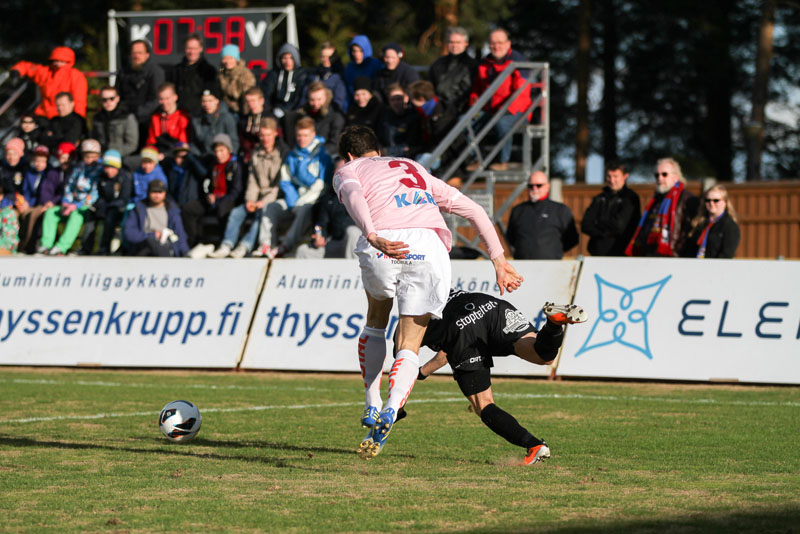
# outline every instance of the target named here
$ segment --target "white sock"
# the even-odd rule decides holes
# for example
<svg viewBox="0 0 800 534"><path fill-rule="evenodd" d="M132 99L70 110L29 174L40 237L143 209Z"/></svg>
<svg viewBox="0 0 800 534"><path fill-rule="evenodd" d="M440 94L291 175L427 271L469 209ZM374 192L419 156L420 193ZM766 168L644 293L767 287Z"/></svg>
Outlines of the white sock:
<svg viewBox="0 0 800 534"><path fill-rule="evenodd" d="M419 367L419 359L417 354L410 350L404 349L397 353L396 360L391 370L389 377L389 395L385 408L393 408L396 414L405 403L417 379Z"/></svg>
<svg viewBox="0 0 800 534"><path fill-rule="evenodd" d="M386 355L386 345L385 329L364 327L358 341L358 351L360 368L365 388L365 407L374 406L380 410L382 405L380 389L383 367Z"/></svg>

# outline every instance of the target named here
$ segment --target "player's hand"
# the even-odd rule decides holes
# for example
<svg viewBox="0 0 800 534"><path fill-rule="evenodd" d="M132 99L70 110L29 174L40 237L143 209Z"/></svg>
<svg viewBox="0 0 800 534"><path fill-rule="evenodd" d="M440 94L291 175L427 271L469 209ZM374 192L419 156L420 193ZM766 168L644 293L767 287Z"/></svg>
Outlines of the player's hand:
<svg viewBox="0 0 800 534"><path fill-rule="evenodd" d="M500 294L503 295L505 291L511 292L519 288L524 279L515 269L513 266L506 261L504 256L501 255L491 260L496 271L496 277L497 283L500 289Z"/></svg>
<svg viewBox="0 0 800 534"><path fill-rule="evenodd" d="M367 240L370 244L370 245L379 250L389 257L396 259L402 259L409 251L409 246L401 241L390 241L379 236L374 231L367 236Z"/></svg>

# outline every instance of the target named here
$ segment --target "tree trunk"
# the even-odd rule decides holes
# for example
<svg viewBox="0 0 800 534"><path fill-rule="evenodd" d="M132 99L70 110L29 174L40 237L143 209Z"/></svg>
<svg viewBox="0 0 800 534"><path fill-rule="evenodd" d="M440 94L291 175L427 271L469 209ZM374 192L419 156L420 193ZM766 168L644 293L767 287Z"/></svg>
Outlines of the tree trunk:
<svg viewBox="0 0 800 534"><path fill-rule="evenodd" d="M616 81L617 77L616 62L619 47L614 0L602 0L600 5L603 28L603 92L602 123L603 157L606 163L613 161L618 159L617 147L618 143L617 132L617 92Z"/></svg>
<svg viewBox="0 0 800 534"><path fill-rule="evenodd" d="M577 115L575 169L577 182L582 183L586 182L586 165L589 149L589 119L588 96L590 61L589 55L590 47L591 0L580 0L578 7L578 33L577 66Z"/></svg>
<svg viewBox="0 0 800 534"><path fill-rule="evenodd" d="M753 88L751 118L746 130L747 144L747 181L762 180L761 168L764 139L765 109L768 97L768 85L770 73L770 63L773 52L773 40L776 0L762 0L762 14L759 33L755 75Z"/></svg>

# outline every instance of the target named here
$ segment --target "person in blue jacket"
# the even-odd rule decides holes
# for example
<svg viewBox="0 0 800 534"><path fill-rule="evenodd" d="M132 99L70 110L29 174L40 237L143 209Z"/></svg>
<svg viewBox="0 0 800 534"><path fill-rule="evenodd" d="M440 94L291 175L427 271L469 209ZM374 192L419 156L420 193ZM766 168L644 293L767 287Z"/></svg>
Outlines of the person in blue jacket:
<svg viewBox="0 0 800 534"><path fill-rule="evenodd" d="M351 60L347 65L345 69L345 79L348 95L348 103L352 101L355 80L360 76L365 76L374 81L379 72L383 67L383 63L378 59L372 56L373 51L372 46L368 37L364 35L357 35L352 39L348 45L348 54Z"/></svg>
<svg viewBox="0 0 800 534"><path fill-rule="evenodd" d="M179 208L176 203L167 197L167 190L165 182L159 179L155 179L148 184L147 193L147 199L137 203L125 222L124 234L130 255L139 256L180 257L187 255L189 249L185 232L183 227Z"/></svg>

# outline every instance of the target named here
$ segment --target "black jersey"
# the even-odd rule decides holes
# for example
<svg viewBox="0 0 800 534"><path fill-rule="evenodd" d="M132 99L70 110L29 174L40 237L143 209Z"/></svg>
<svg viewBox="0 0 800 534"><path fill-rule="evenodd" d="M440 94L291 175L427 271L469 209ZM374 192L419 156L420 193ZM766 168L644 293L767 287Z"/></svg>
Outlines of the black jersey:
<svg viewBox="0 0 800 534"><path fill-rule="evenodd" d="M468 371L493 366L492 357L514 354L513 344L527 333L536 331L525 315L505 300L481 293L460 292L451 292L450 298L444 309L441 320L431 320L426 331L422 344L436 351L442 350L446 353L448 362L453 369Z"/></svg>

